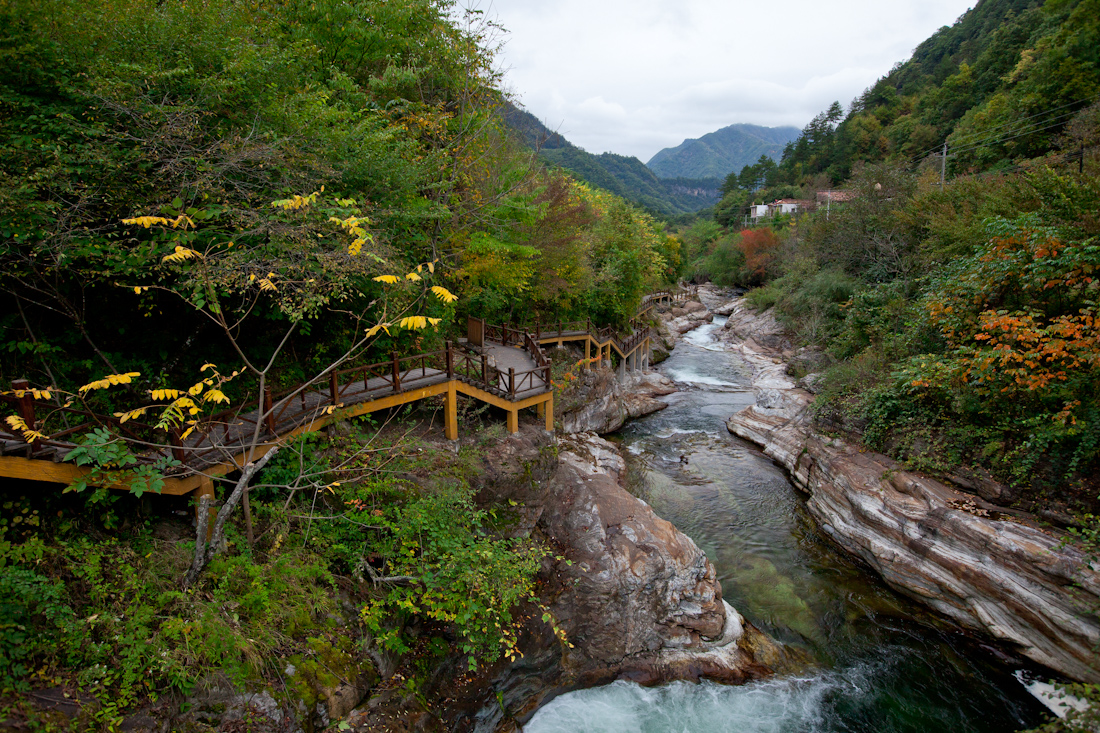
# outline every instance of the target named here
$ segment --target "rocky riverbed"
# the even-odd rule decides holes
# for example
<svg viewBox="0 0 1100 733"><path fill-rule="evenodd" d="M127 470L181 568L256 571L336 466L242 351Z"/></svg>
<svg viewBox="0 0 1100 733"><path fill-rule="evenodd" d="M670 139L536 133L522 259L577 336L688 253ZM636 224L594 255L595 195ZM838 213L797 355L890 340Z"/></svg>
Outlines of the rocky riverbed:
<svg viewBox="0 0 1100 733"><path fill-rule="evenodd" d="M895 461L823 433L816 427L809 407L813 396L786 375L786 361L797 355L771 316L756 314L741 301L736 301L723 335L728 348L740 354L753 368L752 385L757 401L733 415L728 422L729 431L758 445L788 471L795 485L810 495L806 506L821 527L836 543L871 566L892 587L924 603L964 627L986 633L1018 650L1024 656L1079 681L1100 682L1100 619L1090 610L1100 607L1100 569L1066 541L1064 535L947 484L905 469Z"/></svg>

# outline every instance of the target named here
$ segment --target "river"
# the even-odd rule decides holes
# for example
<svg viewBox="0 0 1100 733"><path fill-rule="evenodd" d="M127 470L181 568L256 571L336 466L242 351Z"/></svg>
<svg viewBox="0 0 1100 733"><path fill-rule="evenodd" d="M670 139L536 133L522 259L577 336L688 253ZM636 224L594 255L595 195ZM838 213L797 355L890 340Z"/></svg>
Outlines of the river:
<svg viewBox="0 0 1100 733"><path fill-rule="evenodd" d="M683 388L667 398L668 409L629 424L618 438L639 479L636 490L655 510L698 543L715 565L725 598L755 625L783 643L803 651L812 661L797 672L742 686L676 683L647 689L626 681L561 695L539 710L524 729L526 733L597 733L627 731L659 733L962 732L1004 733L1037 725L1045 710L1015 676L1038 672L952 627L910 600L891 591L874 574L832 545L807 514L802 497L773 462L751 445L729 434L723 422L734 412L753 401L749 367L713 340L720 322L692 331L659 368Z"/></svg>

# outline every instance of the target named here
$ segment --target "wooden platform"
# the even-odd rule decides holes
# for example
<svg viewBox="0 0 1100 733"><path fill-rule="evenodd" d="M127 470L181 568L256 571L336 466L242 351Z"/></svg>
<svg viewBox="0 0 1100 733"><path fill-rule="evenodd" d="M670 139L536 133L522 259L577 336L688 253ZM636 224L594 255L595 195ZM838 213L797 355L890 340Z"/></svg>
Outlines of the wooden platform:
<svg viewBox="0 0 1100 733"><path fill-rule="evenodd" d="M0 476L69 485L91 471L64 460L76 444L67 439L100 426L111 426L130 442L132 450L148 465L171 455L183 465L165 478L164 495L213 494L213 479L234 471L300 434L317 431L333 422L434 397L444 396L444 431L449 440L458 439L457 396L462 394L507 411L507 430L518 432L519 411L534 407L551 432L554 424L553 397L549 363L541 346L584 341L586 359L612 359L612 352L618 353L620 371L648 368L651 339L650 329L640 321L655 305L688 297L663 291L646 297L632 326L631 336L620 338L608 329L596 330L587 322L520 328L488 325L478 319L470 319L468 343L451 345L445 349L327 373L320 379L277 394L264 393L261 409L228 411L213 416L185 440L134 420L124 424L117 418L84 412L33 399L27 382L13 382L13 396L3 396L31 428L41 430L47 438L29 443L0 423ZM78 425L53 432L35 419L63 413ZM130 479L123 478L111 488L129 489Z"/></svg>

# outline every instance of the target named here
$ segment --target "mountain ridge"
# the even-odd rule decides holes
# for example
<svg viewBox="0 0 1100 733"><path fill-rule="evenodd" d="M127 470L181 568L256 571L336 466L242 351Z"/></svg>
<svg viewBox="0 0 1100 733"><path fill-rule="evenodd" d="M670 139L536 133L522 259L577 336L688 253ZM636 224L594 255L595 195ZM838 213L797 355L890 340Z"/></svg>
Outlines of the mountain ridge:
<svg viewBox="0 0 1100 733"><path fill-rule="evenodd" d="M507 105L501 113L505 123L526 147L535 150L544 164L565 169L584 182L622 197L659 216L673 216L696 212L714 204L720 199L721 180L716 177L675 177L669 180L661 179L638 158L611 153L593 154L571 143L558 133L547 128L535 115L514 105Z"/></svg>
<svg viewBox="0 0 1100 733"><path fill-rule="evenodd" d="M678 146L664 149L655 154L645 165L660 178L723 178L730 173L757 162L762 154L778 161L786 145L797 139L801 131L794 127L766 127L744 123L736 123L694 139L685 140Z"/></svg>

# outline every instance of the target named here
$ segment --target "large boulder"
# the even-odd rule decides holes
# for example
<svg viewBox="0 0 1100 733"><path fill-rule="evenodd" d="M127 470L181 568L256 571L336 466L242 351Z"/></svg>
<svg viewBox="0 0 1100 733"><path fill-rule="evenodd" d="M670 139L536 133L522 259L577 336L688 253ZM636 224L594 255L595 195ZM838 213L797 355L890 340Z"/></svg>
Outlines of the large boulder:
<svg viewBox="0 0 1100 733"><path fill-rule="evenodd" d="M495 501L508 499L524 506L537 518L533 533L558 551L542 572L542 596L558 627L564 631L569 645L562 644L533 613L535 621L523 638L523 657L497 671L476 694L491 701L478 710L479 729L516 730L543 703L563 691L626 678L648 684L683 679L707 678L735 684L771 674L774 668L788 664L785 651L743 619L724 599L714 568L695 543L622 486L626 465L615 446L590 432L558 439L556 462L517 458L532 451L524 445L532 439L524 435L508 438L484 458L494 466L519 465L521 470L502 469L487 490Z"/></svg>
<svg viewBox="0 0 1100 733"><path fill-rule="evenodd" d="M655 398L677 391L671 381L659 374L651 372L628 372L624 379L619 379L615 372L605 367L583 371L564 393L560 405L562 427L565 433L593 432L603 434L617 431L630 419L640 417L665 408L667 404Z"/></svg>

